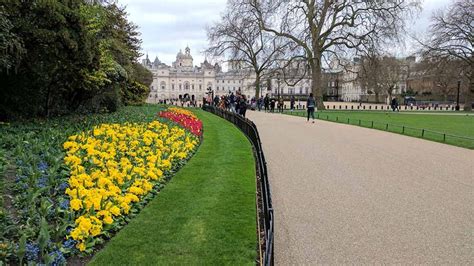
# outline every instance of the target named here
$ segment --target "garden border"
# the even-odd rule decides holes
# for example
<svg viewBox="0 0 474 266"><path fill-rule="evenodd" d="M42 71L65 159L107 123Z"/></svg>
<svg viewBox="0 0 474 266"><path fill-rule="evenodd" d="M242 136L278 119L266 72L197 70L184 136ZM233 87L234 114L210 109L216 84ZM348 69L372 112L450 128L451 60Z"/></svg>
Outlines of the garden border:
<svg viewBox="0 0 474 266"><path fill-rule="evenodd" d="M263 261L259 261L263 265L274 265L274 212L272 204L271 194L266 163L258 131L256 125L250 120L234 113L219 109L214 106L204 105L202 108L203 110L214 114L232 123L240 129L247 137L254 148L257 170L256 168L260 188L261 192L260 202L263 209L264 241L263 245L259 245L259 250L261 254L263 251ZM263 217L258 217L257 220L258 221ZM259 213L258 207L257 205L257 213Z"/></svg>
<svg viewBox="0 0 474 266"><path fill-rule="evenodd" d="M470 149L473 149L468 147L457 145L452 144L447 142L447 138L456 139L460 139L464 140L469 141L474 144L474 138L463 136L456 135L443 132L436 131L429 129L411 127L403 125L389 123L372 120L366 120L350 118L346 120L339 119L339 116L335 116L335 120L331 120L329 115L321 115L320 113L316 113L316 119L325 120L325 121L339 123L356 126L374 129L403 135L411 137L415 137L431 141L448 144L449 145ZM293 113L285 110L282 114L287 115L302 117L306 117L306 114L297 112ZM426 137L426 133L431 133L440 137L438 139ZM406 133L407 130L413 130L411 131L421 132L418 134L413 134L413 135ZM389 129L397 128L401 129L401 132ZM383 127L376 127L377 123L379 125L383 125ZM366 126L363 125L363 122L366 123ZM352 123L355 121L357 123Z"/></svg>

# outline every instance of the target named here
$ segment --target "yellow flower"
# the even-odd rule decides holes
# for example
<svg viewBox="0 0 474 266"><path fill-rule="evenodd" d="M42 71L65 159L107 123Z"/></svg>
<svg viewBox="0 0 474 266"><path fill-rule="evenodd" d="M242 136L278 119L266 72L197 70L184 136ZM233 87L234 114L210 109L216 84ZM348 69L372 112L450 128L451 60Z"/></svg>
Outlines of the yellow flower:
<svg viewBox="0 0 474 266"><path fill-rule="evenodd" d="M86 246L84 242L79 242L81 243L76 244L76 248L78 248L81 252L84 251L85 251L86 247Z"/></svg>
<svg viewBox="0 0 474 266"><path fill-rule="evenodd" d="M114 206L110 208L110 211L113 215L118 216L120 215L120 208L116 206Z"/></svg>
<svg viewBox="0 0 474 266"><path fill-rule="evenodd" d="M112 224L113 222L113 220L111 216L106 216L106 218L105 216L103 220L104 222L104 223L108 224Z"/></svg>
<svg viewBox="0 0 474 266"><path fill-rule="evenodd" d="M73 199L70 201L70 205L71 209L76 211L82 208L83 207L82 202L81 200L77 199Z"/></svg>

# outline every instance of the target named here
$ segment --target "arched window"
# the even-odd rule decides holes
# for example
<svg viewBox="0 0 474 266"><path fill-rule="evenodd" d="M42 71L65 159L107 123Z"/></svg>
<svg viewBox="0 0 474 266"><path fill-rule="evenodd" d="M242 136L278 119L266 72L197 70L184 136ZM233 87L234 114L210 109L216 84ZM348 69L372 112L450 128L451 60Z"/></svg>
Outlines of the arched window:
<svg viewBox="0 0 474 266"><path fill-rule="evenodd" d="M166 89L166 84L163 80L160 84L161 89L164 90Z"/></svg>
<svg viewBox="0 0 474 266"><path fill-rule="evenodd" d="M182 89L182 84L179 84L179 91L183 90Z"/></svg>
<svg viewBox="0 0 474 266"><path fill-rule="evenodd" d="M209 89L213 90L212 89L212 83L210 82L209 81L206 88Z"/></svg>
<svg viewBox="0 0 474 266"><path fill-rule="evenodd" d="M190 87L190 86L189 82L185 82L184 85L184 89L185 91L189 91Z"/></svg>

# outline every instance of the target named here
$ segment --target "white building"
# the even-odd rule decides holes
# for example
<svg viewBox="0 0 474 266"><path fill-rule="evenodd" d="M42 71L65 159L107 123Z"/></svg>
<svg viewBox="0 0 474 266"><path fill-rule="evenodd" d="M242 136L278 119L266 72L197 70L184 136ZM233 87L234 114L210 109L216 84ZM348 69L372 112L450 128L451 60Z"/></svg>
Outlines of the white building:
<svg viewBox="0 0 474 266"><path fill-rule="evenodd" d="M166 100L171 100L176 101L180 99L188 98L192 100L200 101L207 96L207 91L213 91L215 95L223 95L229 92L235 92L239 91L250 99L255 95L254 80L254 75L249 71L242 69L241 64L231 63L229 71L223 73L221 68L218 64L212 65L206 60L198 66L193 66L193 58L189 47L186 47L184 53L180 50L171 66L167 65L156 58L152 63L147 56L142 62L153 74L153 81L150 88L150 92L147 103L156 103Z"/></svg>

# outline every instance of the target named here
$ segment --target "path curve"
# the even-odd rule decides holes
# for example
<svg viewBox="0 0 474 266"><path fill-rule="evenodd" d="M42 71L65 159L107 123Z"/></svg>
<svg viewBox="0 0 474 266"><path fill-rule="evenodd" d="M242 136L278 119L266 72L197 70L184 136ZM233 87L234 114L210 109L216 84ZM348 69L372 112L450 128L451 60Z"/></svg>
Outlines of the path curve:
<svg viewBox="0 0 474 266"><path fill-rule="evenodd" d="M315 124L307 123L304 118L284 115L249 112L248 116L258 127L268 165L275 215L275 261L276 265L305 264L378 263L429 264L474 264L474 151L466 149L396 134L359 127L317 120Z"/></svg>

